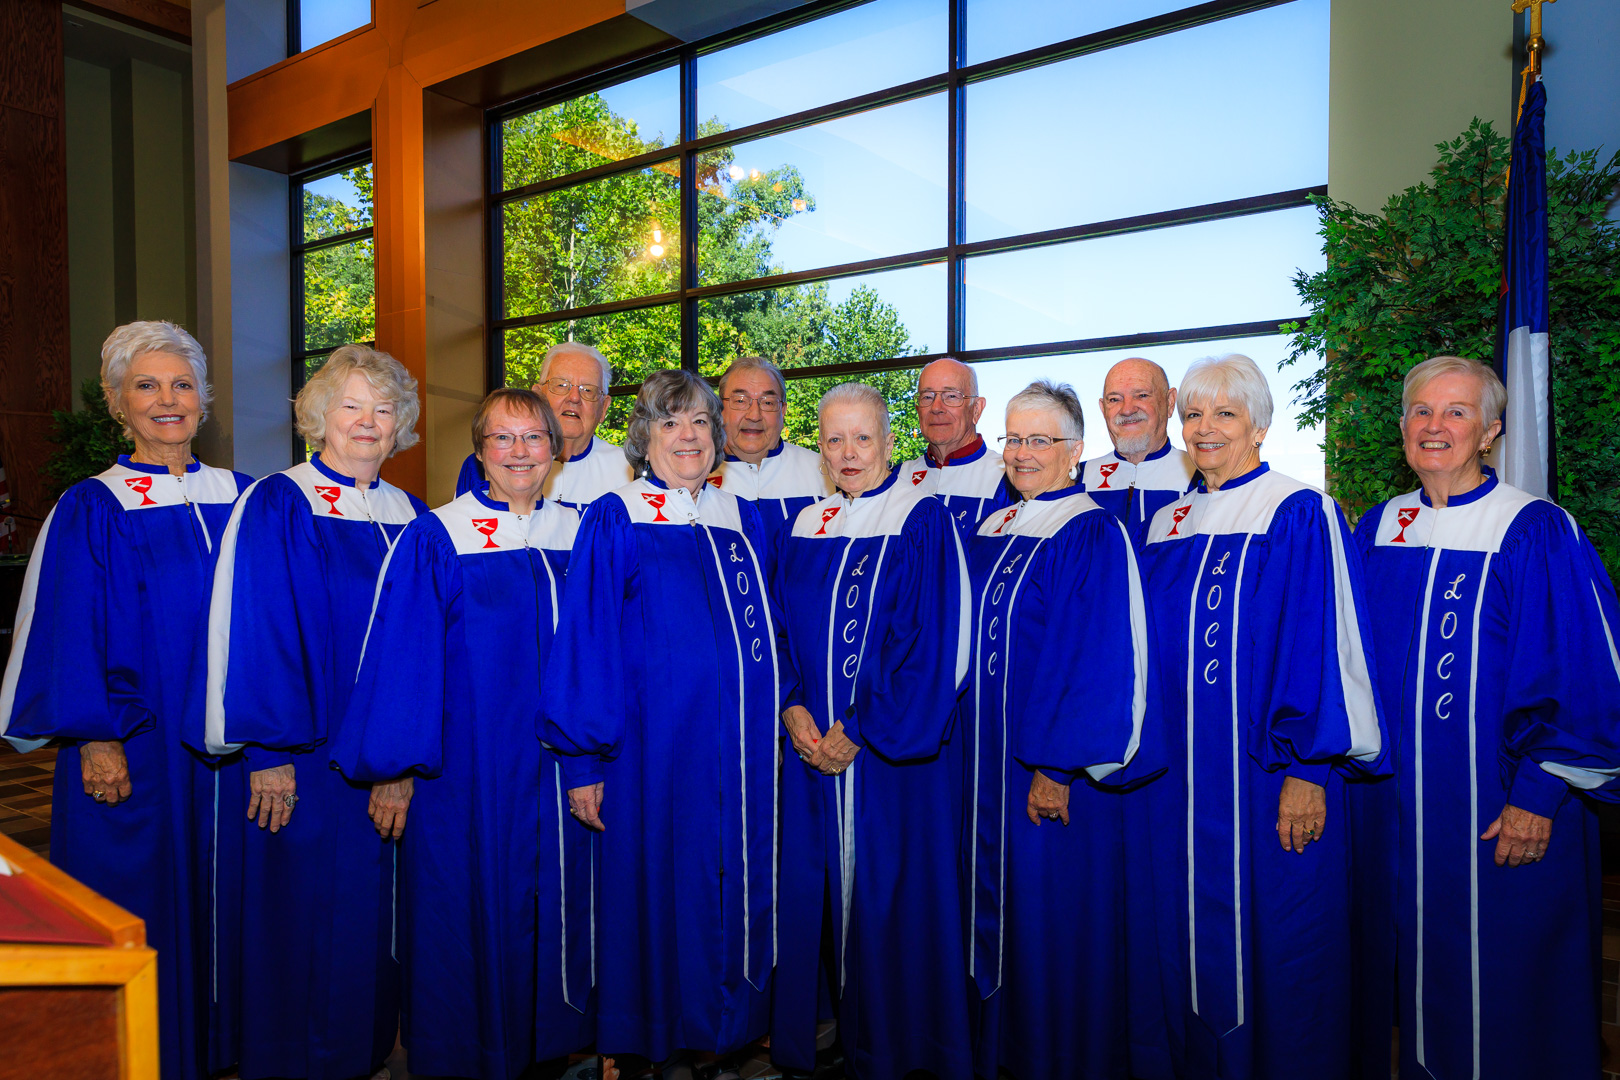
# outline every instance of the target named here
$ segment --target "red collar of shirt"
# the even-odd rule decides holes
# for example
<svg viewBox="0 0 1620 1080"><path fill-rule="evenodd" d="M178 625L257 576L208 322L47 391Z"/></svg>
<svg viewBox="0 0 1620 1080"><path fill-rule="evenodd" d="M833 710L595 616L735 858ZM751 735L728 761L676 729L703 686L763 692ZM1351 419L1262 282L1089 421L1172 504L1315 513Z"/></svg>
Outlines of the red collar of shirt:
<svg viewBox="0 0 1620 1080"><path fill-rule="evenodd" d="M933 459L931 450L924 454L928 464L937 467L942 467L955 461L975 455L984 447L983 435L979 435L971 442L955 450L942 462L937 462Z"/></svg>

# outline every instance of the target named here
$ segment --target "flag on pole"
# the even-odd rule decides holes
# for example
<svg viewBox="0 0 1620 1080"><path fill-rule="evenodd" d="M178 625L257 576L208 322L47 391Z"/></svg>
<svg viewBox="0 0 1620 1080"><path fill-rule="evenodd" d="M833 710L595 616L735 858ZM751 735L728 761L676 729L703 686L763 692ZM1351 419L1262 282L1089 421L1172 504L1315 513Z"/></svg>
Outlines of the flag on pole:
<svg viewBox="0 0 1620 1080"><path fill-rule="evenodd" d="M1546 96L1540 78L1532 79L1523 101L1514 134L1506 204L1506 262L1502 311L1502 346L1498 367L1509 396L1504 431L1498 452L1499 472L1503 481L1539 496L1552 497L1549 485L1552 465L1551 384L1549 337L1548 235L1544 127Z"/></svg>

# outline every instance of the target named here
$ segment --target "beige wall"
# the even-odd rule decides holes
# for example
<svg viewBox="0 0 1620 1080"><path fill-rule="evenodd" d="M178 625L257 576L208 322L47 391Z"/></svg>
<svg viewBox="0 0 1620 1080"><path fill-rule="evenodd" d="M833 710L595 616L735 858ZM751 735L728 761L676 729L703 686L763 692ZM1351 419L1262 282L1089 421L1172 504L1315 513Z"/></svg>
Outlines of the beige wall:
<svg viewBox="0 0 1620 1080"><path fill-rule="evenodd" d="M1512 53L1514 18L1507 0L1334 0L1332 8L1329 136L1329 195L1370 212L1380 208L1389 196L1425 180L1436 159L1435 144L1456 138L1475 116L1491 121L1499 132L1510 133L1513 65Z"/></svg>

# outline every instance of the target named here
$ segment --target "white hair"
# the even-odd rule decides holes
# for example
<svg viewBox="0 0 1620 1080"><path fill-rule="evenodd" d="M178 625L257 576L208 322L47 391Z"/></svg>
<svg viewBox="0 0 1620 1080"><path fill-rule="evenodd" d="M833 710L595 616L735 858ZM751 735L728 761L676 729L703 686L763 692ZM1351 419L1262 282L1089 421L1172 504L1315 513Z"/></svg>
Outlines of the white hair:
<svg viewBox="0 0 1620 1080"><path fill-rule="evenodd" d="M544 355L540 371L539 382L544 383L549 377L549 372L553 359L562 355L580 355L594 360L600 365L602 381L601 390L605 396L612 385L613 375L612 365L602 353L592 346L580 342L566 341L551 346Z"/></svg>
<svg viewBox="0 0 1620 1080"><path fill-rule="evenodd" d="M1455 356L1445 355L1431 358L1416 365L1406 373L1402 389L1402 410L1403 416L1410 407L1411 400L1429 380L1439 376L1453 374L1471 375L1480 381L1480 406L1483 422L1486 427L1501 418L1507 402L1507 391L1493 367L1478 361Z"/></svg>
<svg viewBox="0 0 1620 1080"><path fill-rule="evenodd" d="M1191 365L1184 376L1178 391L1177 410L1184 422L1188 408L1205 407L1222 395L1230 402L1244 406L1255 429L1266 429L1271 425L1274 409L1272 395L1263 373L1252 359L1241 354L1232 353L1217 357L1204 358Z"/></svg>
<svg viewBox="0 0 1620 1080"><path fill-rule="evenodd" d="M968 393L973 397L979 397L980 395L978 379L973 365L962 362L953 357L948 356L937 359L924 366L923 371L933 364L948 361L958 364L967 371ZM922 372L919 372L919 384L921 379Z"/></svg>
<svg viewBox="0 0 1620 1080"><path fill-rule="evenodd" d="M123 385L131 365L138 356L156 352L172 354L186 361L191 369L202 407L199 423L207 418L208 407L212 400L212 389L207 382L207 358L200 344L184 329L168 321L149 320L132 322L118 327L106 338L101 349L102 360L100 382L110 412L117 418L121 418ZM123 432L127 439L132 436L126 424Z"/></svg>
<svg viewBox="0 0 1620 1080"><path fill-rule="evenodd" d="M326 443L326 414L341 396L351 374L359 374L397 410L393 446L389 456L414 446L421 437L413 430L421 412L416 380L400 362L387 353L360 344L347 344L333 351L319 370L307 380L294 400L295 428L306 444L317 450L324 450Z"/></svg>
<svg viewBox="0 0 1620 1080"><path fill-rule="evenodd" d="M853 381L836 385L824 393L817 405L818 423L819 428L828 407L836 405L860 405L873 409L879 417L882 437L887 438L891 434L888 402L879 391L867 384Z"/></svg>
<svg viewBox="0 0 1620 1080"><path fill-rule="evenodd" d="M1042 410L1051 411L1057 418L1064 438L1079 440L1084 438L1084 418L1082 406L1072 386L1047 380L1037 380L1009 400L1006 411L1009 416L1016 409Z"/></svg>

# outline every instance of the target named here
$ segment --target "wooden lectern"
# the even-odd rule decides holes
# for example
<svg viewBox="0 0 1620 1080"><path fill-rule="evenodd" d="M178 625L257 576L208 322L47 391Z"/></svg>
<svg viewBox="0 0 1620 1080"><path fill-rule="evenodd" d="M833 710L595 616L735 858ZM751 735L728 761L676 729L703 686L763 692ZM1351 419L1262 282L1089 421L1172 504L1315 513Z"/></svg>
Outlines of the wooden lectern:
<svg viewBox="0 0 1620 1080"><path fill-rule="evenodd" d="M143 921L96 893L5 836L0 836L0 854L12 872L0 877L0 1001L6 1032L0 1051L0 1080L28 1077L32 1080L157 1080L159 1073L156 952L147 946Z"/></svg>

